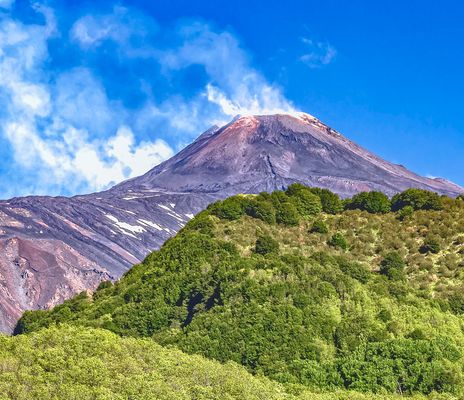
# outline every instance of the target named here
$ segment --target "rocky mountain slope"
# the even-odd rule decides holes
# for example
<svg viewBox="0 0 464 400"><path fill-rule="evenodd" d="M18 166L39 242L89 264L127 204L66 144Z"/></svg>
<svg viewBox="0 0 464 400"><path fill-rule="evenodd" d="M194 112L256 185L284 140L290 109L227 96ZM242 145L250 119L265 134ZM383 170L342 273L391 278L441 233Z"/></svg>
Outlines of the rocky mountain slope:
<svg viewBox="0 0 464 400"><path fill-rule="evenodd" d="M222 128L212 128L174 157L154 168L145 175L122 183L105 192L73 197L24 197L0 202L0 331L10 331L23 310L48 308L83 290L94 290L101 280L115 279L174 234L196 213L214 200L238 193L253 193L284 188L293 182L328 188L346 197L361 191L380 190L390 194L412 187L424 188L452 196L464 193L464 189L448 181L421 177L400 166L388 162L363 149L311 116L302 113L295 115L252 116L238 118Z"/></svg>

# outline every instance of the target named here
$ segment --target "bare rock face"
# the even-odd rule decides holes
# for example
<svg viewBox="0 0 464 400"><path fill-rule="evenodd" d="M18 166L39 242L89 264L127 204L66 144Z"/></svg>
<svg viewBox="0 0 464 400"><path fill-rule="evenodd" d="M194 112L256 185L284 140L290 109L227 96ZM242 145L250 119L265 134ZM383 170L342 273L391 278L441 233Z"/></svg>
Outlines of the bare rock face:
<svg viewBox="0 0 464 400"><path fill-rule="evenodd" d="M135 185L139 187L159 187L188 192L222 193L233 194L239 192L255 192L285 188L289 183L299 182L312 186L328 188L346 197L361 191L380 190L390 195L411 187L422 188L453 196L461 193L464 189L446 180L425 178L411 172L402 166L390 163L362 148L308 114L300 113L293 115L252 116L240 118L220 129L198 140L174 157L156 167L143 176L118 186Z"/></svg>
<svg viewBox="0 0 464 400"><path fill-rule="evenodd" d="M410 187L422 188L453 196L464 193L464 189L446 180L420 177L401 166L390 163L361 148L313 117L303 113L294 115L252 116L238 118L222 128L212 128L174 157L154 168L143 176L126 181L105 192L73 197L23 197L0 202L0 330L10 333L23 310L48 308L81 291L95 289L102 280L114 280L177 232L195 214L215 200L239 193L253 193L282 189L294 182L331 189L345 197L361 191L380 190L390 195Z"/></svg>

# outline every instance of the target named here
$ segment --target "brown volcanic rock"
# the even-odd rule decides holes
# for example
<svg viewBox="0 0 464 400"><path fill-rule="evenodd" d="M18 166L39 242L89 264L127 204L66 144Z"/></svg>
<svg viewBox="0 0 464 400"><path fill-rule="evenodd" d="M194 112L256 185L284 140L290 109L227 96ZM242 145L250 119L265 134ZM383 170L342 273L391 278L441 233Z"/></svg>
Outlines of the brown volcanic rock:
<svg viewBox="0 0 464 400"><path fill-rule="evenodd" d="M412 187L422 188L453 196L462 193L464 189L443 179L431 179L422 177L409 171L402 166L387 162L355 144L308 114L300 113L296 115L250 116L240 118L193 144L171 159L161 164L133 182L122 183L122 187L128 184L135 184L139 187L154 187L172 189L190 192L215 192L232 194L239 192L255 192L285 188L290 182L300 182L308 185L328 188L344 196L350 196L360 191L379 190L391 195L399 191Z"/></svg>
<svg viewBox="0 0 464 400"><path fill-rule="evenodd" d="M94 290L102 280L113 280L118 278L134 264L140 261L152 250L160 247L163 242L174 234L195 214L213 199L207 195L200 198L193 194L188 195L149 191L114 194L112 191L70 198L36 197L19 198L0 202L0 331L10 332L24 309L44 309L55 305L83 290Z"/></svg>
<svg viewBox="0 0 464 400"><path fill-rule="evenodd" d="M174 157L154 168L143 176L126 181L105 192L73 197L23 197L0 202L0 331L11 332L16 320L24 310L50 307L79 292L88 289L93 290L101 280L115 279L178 231L190 218L214 200L238 193L254 193L284 188L294 182L328 188L346 197L360 191L379 190L392 194L410 187L418 187L453 196L464 192L463 188L445 180L420 177L401 166L390 163L363 149L308 114L292 115L256 116L241 117L221 128L212 128Z"/></svg>

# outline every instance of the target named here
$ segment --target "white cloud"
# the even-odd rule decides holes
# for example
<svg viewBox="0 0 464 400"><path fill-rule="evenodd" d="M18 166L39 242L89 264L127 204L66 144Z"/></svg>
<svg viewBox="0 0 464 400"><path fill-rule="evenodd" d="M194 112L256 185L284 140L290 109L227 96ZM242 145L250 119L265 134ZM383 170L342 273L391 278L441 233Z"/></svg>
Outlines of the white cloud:
<svg viewBox="0 0 464 400"><path fill-rule="evenodd" d="M326 42L322 42L314 41L310 38L302 37L301 39L302 43L306 46L307 51L300 57L300 61L307 65L308 67L313 68L317 68L326 65L330 64L335 58L337 54L336 50L333 46Z"/></svg>
<svg viewBox="0 0 464 400"><path fill-rule="evenodd" d="M15 0L0 0L0 9L10 9L13 5L15 2Z"/></svg>
<svg viewBox="0 0 464 400"><path fill-rule="evenodd" d="M153 20L122 7L115 7L109 15L88 15L76 21L68 35L59 33L52 9L37 5L33 8L44 16L45 25L25 24L6 15L0 21L0 100L5 110L0 113L0 142L5 141L11 149L18 175L26 178L19 194L50 194L77 193L100 190L125 179L141 174L174 154L171 146L178 148L212 125L228 122L236 114L265 114L294 111L294 107L285 97L280 89L266 80L250 63L247 55L233 35L225 31L215 31L207 24L191 23L169 33L176 44L169 49L157 47L152 38L159 28ZM145 89L147 97L141 107L128 109L120 99L110 96L103 82L89 66L76 66L64 71L49 70L52 55L48 49L49 40L60 35L60 40L72 39L85 52L97 52L106 42L111 42L121 62L130 58L132 62L159 63L168 80L170 75L195 65L204 69L207 80L205 86L189 97L175 93L158 100L156 87ZM171 145L160 139L148 139L153 135L168 137Z"/></svg>
<svg viewBox="0 0 464 400"><path fill-rule="evenodd" d="M78 42L84 47L97 46L103 42L104 40L111 39L119 43L125 43L132 34L132 30L130 26L126 26L123 21L126 9L121 7L115 7L113 14L96 17L88 15L78 20L74 25L71 31L71 37Z"/></svg>
<svg viewBox="0 0 464 400"><path fill-rule="evenodd" d="M100 189L121 181L141 174L173 155L172 149L163 141L159 139L152 143L147 142L136 145L133 132L127 127L122 126L114 136L104 141L95 140L89 141L85 132L80 132L69 126L64 136L53 139L41 137L33 125L20 122L10 122L6 128L6 134L13 146L16 159L24 167L35 168L39 167L49 172L49 183L70 185L73 190L79 189L83 185L90 188Z"/></svg>
<svg viewBox="0 0 464 400"><path fill-rule="evenodd" d="M78 43L82 48L87 49L91 48L95 49L106 41L110 40L124 47L124 55L133 57L142 56L147 57L151 55L152 51L151 47L145 43L144 46L136 46L138 40L144 42L153 32L157 32L157 25L153 19L146 17L132 9L121 6L113 6L113 13L101 15L88 15L81 18L74 23L70 33L71 39Z"/></svg>
<svg viewBox="0 0 464 400"><path fill-rule="evenodd" d="M51 188L61 189L65 187L68 192L92 191L105 188L120 181L143 173L172 155L172 149L162 140L138 143L133 132L121 123L124 118L124 109L117 104L110 101L101 83L86 68L77 68L52 77L47 71L46 64L48 60L47 42L55 33L55 20L49 9L37 5L36 11L45 14L46 25L26 25L6 17L0 23L0 95L5 98L7 111L0 121L0 130L12 149L15 162L30 174L35 175L37 179L33 186L26 189L33 193L50 192ZM111 135L111 129L117 132Z"/></svg>
<svg viewBox="0 0 464 400"><path fill-rule="evenodd" d="M268 83L263 76L249 65L248 58L236 39L228 32L213 32L208 25L198 23L182 28L180 32L183 42L181 46L162 55L161 60L163 66L172 70L184 68L193 65L203 65L210 79L205 88L205 97L211 102L219 106L220 110L224 116L229 117L239 114L272 114L278 112L294 112L294 107L284 96L279 88Z"/></svg>

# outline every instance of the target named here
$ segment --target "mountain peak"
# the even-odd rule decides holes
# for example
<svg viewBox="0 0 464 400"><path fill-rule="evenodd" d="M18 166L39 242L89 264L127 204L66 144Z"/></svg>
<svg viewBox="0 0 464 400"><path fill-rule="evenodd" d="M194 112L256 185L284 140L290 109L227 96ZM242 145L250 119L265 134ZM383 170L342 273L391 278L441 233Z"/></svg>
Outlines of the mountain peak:
<svg viewBox="0 0 464 400"><path fill-rule="evenodd" d="M344 197L350 196L361 191L379 190L391 195L411 187L422 188L453 196L462 193L464 189L447 181L422 177L402 167L384 160L354 143L310 114L299 112L291 112L271 115L240 115L224 126L209 131L172 158L156 167L143 176L117 186L118 190L125 190L130 187L136 190L156 189L190 193L194 192L209 193L222 197L237 193L252 193L282 189L294 182L330 189Z"/></svg>

